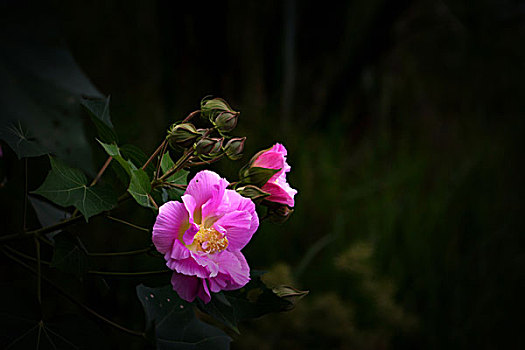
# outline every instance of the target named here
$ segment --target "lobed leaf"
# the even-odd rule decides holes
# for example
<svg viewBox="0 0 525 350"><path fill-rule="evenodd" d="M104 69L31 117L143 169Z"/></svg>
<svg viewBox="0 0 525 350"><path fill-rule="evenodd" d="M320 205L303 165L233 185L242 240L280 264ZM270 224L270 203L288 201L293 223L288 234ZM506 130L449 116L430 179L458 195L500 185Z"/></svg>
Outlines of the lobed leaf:
<svg viewBox="0 0 525 350"><path fill-rule="evenodd" d="M5 126L0 132L0 139L4 140L13 150L16 154L19 160L26 157L35 157L43 155L50 152L43 146L30 134L28 130L24 130L19 122L18 127L13 124Z"/></svg>
<svg viewBox="0 0 525 350"><path fill-rule="evenodd" d="M78 169L72 168L50 156L51 168L52 168L42 185L32 193L38 194L63 207L74 206L84 215L86 221L92 216L102 212L113 208L116 204L116 198L111 188L100 184L93 186L88 186L86 177L82 171Z"/></svg>

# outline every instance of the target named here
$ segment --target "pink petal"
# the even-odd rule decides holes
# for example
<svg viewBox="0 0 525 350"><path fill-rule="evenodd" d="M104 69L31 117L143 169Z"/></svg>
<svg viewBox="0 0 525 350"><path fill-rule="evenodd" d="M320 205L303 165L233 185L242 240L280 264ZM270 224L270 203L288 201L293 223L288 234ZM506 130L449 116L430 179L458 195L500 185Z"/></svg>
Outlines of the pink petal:
<svg viewBox="0 0 525 350"><path fill-rule="evenodd" d="M209 290L205 279L203 279L202 281L201 279L201 284L197 294L200 299L206 304L210 302L211 298L210 292Z"/></svg>
<svg viewBox="0 0 525 350"><path fill-rule="evenodd" d="M215 261L211 258L212 255L202 253L191 252L191 255L193 259L194 259L196 263L205 268L208 274L206 277L212 277L216 276L219 270L219 267Z"/></svg>
<svg viewBox="0 0 525 350"><path fill-rule="evenodd" d="M293 207L294 205L294 199L293 197L297 191L290 188L292 191L289 193L286 189L282 187L278 184L273 182L267 182L261 189L271 194L264 199L266 200L283 204Z"/></svg>
<svg viewBox="0 0 525 350"><path fill-rule="evenodd" d="M189 194L195 199L196 205L200 209L212 196L214 185L218 185L220 187L224 186L224 184L228 185L228 182L212 171L205 170L197 173L188 185L185 194Z"/></svg>
<svg viewBox="0 0 525 350"><path fill-rule="evenodd" d="M200 281L198 277L192 276L188 276L174 272L171 279L171 283L173 288L178 294L180 298L188 302L192 302L198 294L200 287Z"/></svg>
<svg viewBox="0 0 525 350"><path fill-rule="evenodd" d="M185 231L188 227L188 213L182 203L171 201L161 206L152 231L152 241L159 252L163 254L170 252L173 246L175 241L180 233Z"/></svg>
<svg viewBox="0 0 525 350"><path fill-rule="evenodd" d="M190 276L195 276L201 278L205 278L210 277L210 273L206 267L201 265L192 257L184 259L176 260L169 260L166 264L169 268L179 273Z"/></svg>
<svg viewBox="0 0 525 350"><path fill-rule="evenodd" d="M287 156L287 151L285 147L281 144L280 143L276 143L270 150L270 151L277 152L281 154L285 157Z"/></svg>
<svg viewBox="0 0 525 350"><path fill-rule="evenodd" d="M271 151L267 151L259 156L252 164L253 167L258 167L272 169L282 169L284 166L284 157L281 153Z"/></svg>
<svg viewBox="0 0 525 350"><path fill-rule="evenodd" d="M221 178L220 183L213 185L211 189L210 188L211 197L202 207L202 222L206 227L210 227L213 223L218 217L217 208L221 205L224 195L226 188L229 183L225 180Z"/></svg>
<svg viewBox="0 0 525 350"><path fill-rule="evenodd" d="M172 259L184 259L189 257L190 255L189 249L182 244L179 239L176 239L173 244L173 246L171 252L167 252L165 255L165 260Z"/></svg>
<svg viewBox="0 0 525 350"><path fill-rule="evenodd" d="M220 232L225 232L228 242L228 250L241 250L250 240L257 227L253 228L251 227L252 221L252 215L247 211L232 211L221 217L213 226Z"/></svg>
<svg viewBox="0 0 525 350"><path fill-rule="evenodd" d="M251 224L249 230L252 234L256 231L259 226L259 221L255 205L251 199L242 196L237 192L233 190L227 190L226 195L229 199L232 204L230 210L239 210L248 211L252 216Z"/></svg>
<svg viewBox="0 0 525 350"><path fill-rule="evenodd" d="M196 204L195 200L190 194L184 194L181 198L187 211L189 214L189 226L182 237L185 244L190 245L193 241L195 235L199 230L199 226L195 222L194 216L196 211ZM200 217L198 221L200 224Z"/></svg>
<svg viewBox="0 0 525 350"><path fill-rule="evenodd" d="M220 267L218 275L213 279L217 285L226 285L221 289L226 290L231 290L240 288L246 284L250 279L249 275L250 269L242 253L238 252L231 252L226 250L217 254L214 259Z"/></svg>

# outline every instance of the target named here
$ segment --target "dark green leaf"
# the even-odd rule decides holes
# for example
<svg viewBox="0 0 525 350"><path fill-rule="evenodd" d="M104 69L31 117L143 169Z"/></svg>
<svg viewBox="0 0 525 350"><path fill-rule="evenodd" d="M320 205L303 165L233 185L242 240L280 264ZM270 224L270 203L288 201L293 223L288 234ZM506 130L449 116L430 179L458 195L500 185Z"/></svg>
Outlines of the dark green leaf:
<svg viewBox="0 0 525 350"><path fill-rule="evenodd" d="M116 205L116 198L111 188L98 184L94 186L88 186L86 177L79 169L75 169L68 166L54 158L50 157L51 166L52 168L44 182L38 189L33 192L42 196L63 207L74 206L85 216L86 221L92 216L112 208Z"/></svg>
<svg viewBox="0 0 525 350"><path fill-rule="evenodd" d="M221 293L212 294L212 298L210 302L206 304L199 299L197 303L198 307L204 312L208 314L214 318L218 321L234 331L238 334L240 334L237 324L239 324L235 314L235 311L228 299Z"/></svg>
<svg viewBox="0 0 525 350"><path fill-rule="evenodd" d="M123 157L128 160L132 162L137 168L141 168L146 162L148 158L144 152L139 147L129 144L124 145L120 146L120 150ZM145 170L151 178L155 169L153 163L149 163Z"/></svg>
<svg viewBox="0 0 525 350"><path fill-rule="evenodd" d="M131 172L130 183L128 189L128 191L136 201L140 205L145 207L154 208L149 198L149 195L151 191L151 186L150 179L145 171L140 169L132 169Z"/></svg>
<svg viewBox="0 0 525 350"><path fill-rule="evenodd" d="M76 238L67 232L62 232L55 237L55 248L51 262L51 266L64 272L72 274L79 278L82 277L88 268L88 258L86 253L80 246Z"/></svg>
<svg viewBox="0 0 525 350"><path fill-rule="evenodd" d="M114 130L110 119L109 108L110 97L109 96L105 99L89 99L83 98L80 103L90 112L91 118L96 127L98 131L99 136L101 140L107 143L118 142L118 138Z"/></svg>
<svg viewBox="0 0 525 350"><path fill-rule="evenodd" d="M93 116L100 120L109 127L113 127L110 117L109 109L110 97L109 95L107 98L97 98L91 99L83 98L80 103L89 110Z"/></svg>
<svg viewBox="0 0 525 350"><path fill-rule="evenodd" d="M145 311L147 328L155 334L156 341L158 349L190 349L194 350L205 349L229 349L229 345L231 340L223 331L199 320L195 316L192 305L180 299L171 286L167 286L160 288L150 288L140 284L137 288L137 295Z"/></svg>
<svg viewBox="0 0 525 350"><path fill-rule="evenodd" d="M34 157L46 154L48 153L48 150L43 146L35 139L30 135L28 131L23 129L19 122L18 127L12 124L4 127L0 130L0 139L4 140L14 151L19 159L26 157Z"/></svg>

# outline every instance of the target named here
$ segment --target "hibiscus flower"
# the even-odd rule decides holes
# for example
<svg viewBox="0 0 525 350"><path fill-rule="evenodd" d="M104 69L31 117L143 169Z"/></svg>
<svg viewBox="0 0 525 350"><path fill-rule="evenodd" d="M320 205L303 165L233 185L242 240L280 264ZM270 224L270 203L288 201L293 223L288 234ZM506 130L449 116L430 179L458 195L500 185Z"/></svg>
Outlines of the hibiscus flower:
<svg viewBox="0 0 525 350"><path fill-rule="evenodd" d="M250 269L241 251L250 240L259 225L259 221L254 204L250 199L243 197L233 190L226 189L228 181L211 171L200 171L189 183L181 202L171 201L161 206L153 228L152 239L158 251L164 255L168 267L174 271L171 280L173 288L183 300L191 302L198 297L207 304L211 299L211 292L218 292L222 290L233 290L243 287L250 279Z"/></svg>

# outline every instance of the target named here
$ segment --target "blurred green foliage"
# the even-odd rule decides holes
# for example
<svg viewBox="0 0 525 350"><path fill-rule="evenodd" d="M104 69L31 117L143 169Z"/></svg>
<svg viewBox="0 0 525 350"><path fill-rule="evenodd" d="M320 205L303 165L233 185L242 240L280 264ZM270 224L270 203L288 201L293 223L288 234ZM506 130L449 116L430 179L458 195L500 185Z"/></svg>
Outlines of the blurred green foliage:
<svg viewBox="0 0 525 350"><path fill-rule="evenodd" d="M201 97L210 94L225 98L241 113L235 135L247 137L244 158L237 163L223 161L213 167L233 182L240 167L257 151L280 141L287 147L292 168L288 181L298 190L295 212L285 226L263 224L245 251L251 268L271 270L268 281L289 282L311 292L291 313L275 315L240 325L241 336L233 335L232 347L266 349L523 348L519 320L524 311L523 165L525 101L521 85L525 77L523 5L518 1L399 1L357 1L326 3L315 1L227 1L208 4L161 1L132 3L114 0L81 4L55 0L56 20L49 28L57 26L79 65L103 94L112 96L112 120L124 141L154 151L170 124L198 108ZM125 280L108 281L96 278L85 293L88 300L138 326L142 321L131 317L140 313L132 282ZM12 232L20 228L23 196L22 165L4 149L4 168L9 186L1 189L3 231ZM150 238L136 231L126 232L115 223L98 222L96 233L79 231L92 249L123 250L148 243ZM110 269L155 268L137 259L97 263ZM153 217L128 207L119 212L145 226L151 225ZM45 174L36 172L30 180L30 190L42 183ZM100 165L106 157L100 148L92 150L95 164ZM162 277L153 277L151 283L163 284ZM29 166L38 170L39 159Z"/></svg>

